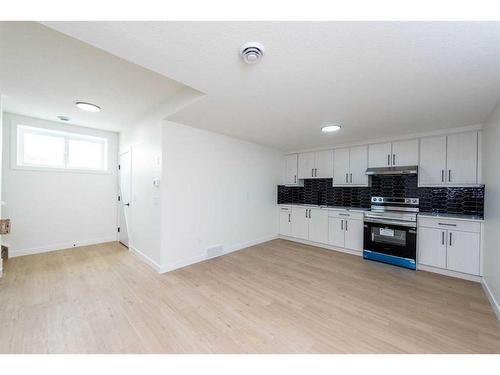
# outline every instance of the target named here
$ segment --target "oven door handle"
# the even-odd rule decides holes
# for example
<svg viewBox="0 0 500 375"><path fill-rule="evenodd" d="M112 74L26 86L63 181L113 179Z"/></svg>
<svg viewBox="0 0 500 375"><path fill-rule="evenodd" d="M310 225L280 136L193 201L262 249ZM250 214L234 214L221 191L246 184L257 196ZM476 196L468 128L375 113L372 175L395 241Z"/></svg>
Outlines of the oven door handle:
<svg viewBox="0 0 500 375"><path fill-rule="evenodd" d="M412 222L399 221L389 220L377 219L373 219L368 217L364 217L364 222L379 224L385 224L401 226L410 227L416 227L416 223Z"/></svg>

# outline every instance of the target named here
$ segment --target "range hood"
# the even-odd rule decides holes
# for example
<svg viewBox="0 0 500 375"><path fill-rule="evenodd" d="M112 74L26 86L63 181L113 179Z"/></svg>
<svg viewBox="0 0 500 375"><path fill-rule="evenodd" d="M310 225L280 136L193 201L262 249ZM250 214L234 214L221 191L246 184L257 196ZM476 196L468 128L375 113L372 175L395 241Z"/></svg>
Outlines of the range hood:
<svg viewBox="0 0 500 375"><path fill-rule="evenodd" d="M418 172L418 166L400 166L396 167L385 167L369 168L366 170L366 174L369 175L404 175L417 174Z"/></svg>

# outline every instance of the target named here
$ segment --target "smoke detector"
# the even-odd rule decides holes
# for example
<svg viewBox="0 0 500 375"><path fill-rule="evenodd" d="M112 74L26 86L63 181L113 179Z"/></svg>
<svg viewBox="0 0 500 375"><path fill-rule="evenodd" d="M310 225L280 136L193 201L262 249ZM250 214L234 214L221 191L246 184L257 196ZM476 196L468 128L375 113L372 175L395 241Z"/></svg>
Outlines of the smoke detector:
<svg viewBox="0 0 500 375"><path fill-rule="evenodd" d="M257 42L247 42L240 47L240 54L244 62L248 64L254 64L258 62L263 56L265 50L263 45Z"/></svg>

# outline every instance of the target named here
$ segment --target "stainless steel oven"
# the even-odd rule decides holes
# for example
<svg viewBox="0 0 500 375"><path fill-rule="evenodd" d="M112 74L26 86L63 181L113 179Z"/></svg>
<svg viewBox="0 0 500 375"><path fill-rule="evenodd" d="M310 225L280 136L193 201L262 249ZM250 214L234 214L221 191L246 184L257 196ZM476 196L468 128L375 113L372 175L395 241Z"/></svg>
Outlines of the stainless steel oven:
<svg viewBox="0 0 500 375"><path fill-rule="evenodd" d="M384 262L412 269L416 269L416 252L417 230L416 220L418 209L418 198L396 198L372 197L372 205L371 210L365 213L364 220L364 245L363 257L366 259Z"/></svg>

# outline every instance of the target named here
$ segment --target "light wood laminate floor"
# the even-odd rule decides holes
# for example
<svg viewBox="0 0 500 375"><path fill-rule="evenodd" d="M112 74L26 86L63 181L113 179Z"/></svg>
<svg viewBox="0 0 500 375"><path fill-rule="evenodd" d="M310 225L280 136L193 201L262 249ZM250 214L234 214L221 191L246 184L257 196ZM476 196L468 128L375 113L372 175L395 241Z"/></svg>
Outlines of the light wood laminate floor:
<svg viewBox="0 0 500 375"><path fill-rule="evenodd" d="M116 242L11 259L4 264L4 276L0 281L0 353L351 353L500 353L500 326L479 284L425 272L417 272L363 260L359 257L282 240L275 240L266 243L165 274L159 275Z"/></svg>

